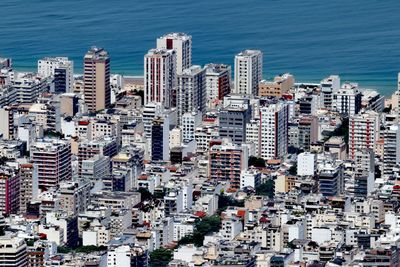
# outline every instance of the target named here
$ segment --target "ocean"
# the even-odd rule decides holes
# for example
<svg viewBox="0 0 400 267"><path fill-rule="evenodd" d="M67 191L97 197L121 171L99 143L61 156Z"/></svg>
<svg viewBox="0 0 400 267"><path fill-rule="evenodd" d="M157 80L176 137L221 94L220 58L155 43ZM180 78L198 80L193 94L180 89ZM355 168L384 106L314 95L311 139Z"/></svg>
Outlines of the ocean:
<svg viewBox="0 0 400 267"><path fill-rule="evenodd" d="M374 88L388 96L396 89L397 74L400 70L400 0L332 0L213 0L171 0L167 1L141 0L116 0L112 1L98 0L3 0L0 6L1 21L0 26L0 57L11 57L17 70L35 70L37 60L45 56L67 56L75 61L75 72L81 72L83 55L93 45L104 47L110 54L112 72L128 75L143 75L143 57L147 50L155 47L157 37L169 32L185 32L193 36L193 64L220 63L233 64L234 55L243 49L261 49L264 54L264 75L267 80L280 73L291 72L299 82L317 82L331 74L341 75L343 81L358 82L361 87Z"/></svg>

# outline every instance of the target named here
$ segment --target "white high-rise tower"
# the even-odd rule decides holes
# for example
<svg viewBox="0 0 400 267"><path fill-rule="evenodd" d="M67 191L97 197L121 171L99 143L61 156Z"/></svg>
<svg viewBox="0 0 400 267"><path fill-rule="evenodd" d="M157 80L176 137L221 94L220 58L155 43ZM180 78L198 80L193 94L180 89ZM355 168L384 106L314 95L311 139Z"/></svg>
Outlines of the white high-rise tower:
<svg viewBox="0 0 400 267"><path fill-rule="evenodd" d="M192 63L192 37L184 33L169 33L157 39L157 48L160 49L169 49L167 50L174 49L177 54L177 59L176 70L179 75L184 69L191 67Z"/></svg>
<svg viewBox="0 0 400 267"><path fill-rule="evenodd" d="M151 49L144 57L144 74L145 105L151 102L158 103L162 103L165 108L170 108L172 104L172 99L175 98L173 90L175 89L176 83L176 50L156 49Z"/></svg>
<svg viewBox="0 0 400 267"><path fill-rule="evenodd" d="M47 57L42 59L38 60L38 72L39 76L44 77L52 77L55 79L55 83L57 88L55 88L56 92L72 92L73 88L73 81L74 83L73 77L74 67L73 62L66 57L57 57L53 58Z"/></svg>
<svg viewBox="0 0 400 267"><path fill-rule="evenodd" d="M235 80L234 93L240 94L253 95L258 95L258 91L259 83L262 79L263 55L261 51L257 50L246 50L241 52L235 56Z"/></svg>

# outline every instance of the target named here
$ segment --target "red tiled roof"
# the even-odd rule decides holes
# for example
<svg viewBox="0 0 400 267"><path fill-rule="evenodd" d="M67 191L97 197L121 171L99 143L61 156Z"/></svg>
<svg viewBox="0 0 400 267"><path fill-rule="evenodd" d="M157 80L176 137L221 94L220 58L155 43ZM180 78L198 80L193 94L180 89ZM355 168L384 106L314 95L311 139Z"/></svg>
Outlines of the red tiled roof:
<svg viewBox="0 0 400 267"><path fill-rule="evenodd" d="M246 211L244 210L238 210L237 215L239 217L244 217L246 213Z"/></svg>
<svg viewBox="0 0 400 267"><path fill-rule="evenodd" d="M196 216L200 218L202 218L206 216L208 214L206 212L202 211L197 211L193 214Z"/></svg>
<svg viewBox="0 0 400 267"><path fill-rule="evenodd" d="M90 122L88 121L79 121L78 124L81 125L89 125Z"/></svg>

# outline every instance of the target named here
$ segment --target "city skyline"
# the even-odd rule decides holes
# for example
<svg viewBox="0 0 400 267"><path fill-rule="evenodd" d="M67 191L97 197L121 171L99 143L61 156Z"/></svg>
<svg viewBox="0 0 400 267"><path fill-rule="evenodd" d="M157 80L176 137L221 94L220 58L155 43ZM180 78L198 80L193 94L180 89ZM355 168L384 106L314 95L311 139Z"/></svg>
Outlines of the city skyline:
<svg viewBox="0 0 400 267"><path fill-rule="evenodd" d="M0 217L0 266L19 267L344 267L369 267L400 266L400 44L398 13L400 6L395 0L365 2L340 0L323 3L317 0L298 1L226 0L153 3L122 0L110 3L103 0L34 2L14 0L3 3L4 23L0 24ZM31 71L25 71L23 66L36 65Z"/></svg>

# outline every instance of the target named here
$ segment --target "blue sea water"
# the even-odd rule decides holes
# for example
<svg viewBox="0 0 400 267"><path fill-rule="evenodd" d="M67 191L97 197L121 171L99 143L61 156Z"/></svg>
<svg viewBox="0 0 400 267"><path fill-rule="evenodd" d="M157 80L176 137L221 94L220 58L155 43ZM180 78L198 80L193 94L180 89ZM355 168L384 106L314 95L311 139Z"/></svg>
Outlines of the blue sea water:
<svg viewBox="0 0 400 267"><path fill-rule="evenodd" d="M265 78L270 78L280 73L289 72L295 75L296 80L317 82L329 74L340 74L343 80L354 81L365 87L377 88L386 95L390 95L396 87L397 74L400 70L400 0L201 0L171 0L167 1L139 0L1 0L0 5L0 56L13 58L15 67L22 70L34 70L38 59L45 56L67 56L75 61L75 68L77 72L81 71L83 54L93 45L102 46L110 52L112 59L112 72L133 75L143 75L143 56L148 49L155 47L155 39L165 33L176 31L190 33L193 37L193 63L198 64L205 64L210 62L232 64L235 53L247 48L260 49L264 52L264 68Z"/></svg>

